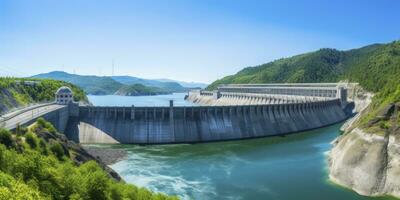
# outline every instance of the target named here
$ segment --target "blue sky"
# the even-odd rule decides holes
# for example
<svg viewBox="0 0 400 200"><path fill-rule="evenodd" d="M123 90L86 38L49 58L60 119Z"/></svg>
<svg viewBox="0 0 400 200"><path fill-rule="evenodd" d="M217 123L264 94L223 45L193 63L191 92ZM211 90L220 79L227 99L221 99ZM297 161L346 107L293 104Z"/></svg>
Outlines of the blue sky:
<svg viewBox="0 0 400 200"><path fill-rule="evenodd" d="M115 75L131 75L146 78L167 78L188 81L211 82L216 79L232 74L247 66L252 66L325 47L341 49L351 49L374 43L384 43L399 39L400 33L400 1L394 0L359 1L299 0L254 1L222 0L162 0L140 1L122 0L0 0L0 75L26 76L56 70L61 70L72 73L84 74L111 75L112 58L115 60Z"/></svg>

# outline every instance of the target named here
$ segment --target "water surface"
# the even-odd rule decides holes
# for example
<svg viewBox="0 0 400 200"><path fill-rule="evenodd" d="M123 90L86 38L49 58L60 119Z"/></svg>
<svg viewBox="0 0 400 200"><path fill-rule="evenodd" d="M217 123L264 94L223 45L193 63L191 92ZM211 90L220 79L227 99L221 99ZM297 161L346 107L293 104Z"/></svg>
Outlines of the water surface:
<svg viewBox="0 0 400 200"><path fill-rule="evenodd" d="M341 124L283 137L275 137L249 140L199 144L159 145L142 146L138 145L105 145L106 148L122 148L128 152L128 158L111 166L116 171L128 182L156 191L179 196L184 199L245 199L253 200L257 199L302 200L353 200L376 199L389 199L363 197L350 190L338 186L328 181L326 165L326 153L331 147L330 142L340 134L339 128ZM88 97L96 105L126 105L134 103L136 105L147 105L146 102L168 104L168 98L175 98L177 103L185 105L182 94L175 94L167 98L156 96L139 98L135 97L124 97L114 96Z"/></svg>
<svg viewBox="0 0 400 200"><path fill-rule="evenodd" d="M133 106L131 105L138 106L169 106L169 100L173 100L175 106L192 106L197 105L190 102L184 100L184 96L188 93L175 93L166 95L142 96L130 96L108 95L100 95L102 96L94 95L88 95L88 99L96 106Z"/></svg>

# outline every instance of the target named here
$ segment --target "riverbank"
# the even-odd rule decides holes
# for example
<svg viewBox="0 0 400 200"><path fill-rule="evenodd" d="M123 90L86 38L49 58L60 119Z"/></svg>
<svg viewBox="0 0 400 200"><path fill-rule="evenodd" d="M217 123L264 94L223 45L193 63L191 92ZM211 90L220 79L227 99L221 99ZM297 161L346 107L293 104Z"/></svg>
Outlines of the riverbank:
<svg viewBox="0 0 400 200"><path fill-rule="evenodd" d="M87 153L100 160L106 165L111 165L123 160L127 157L127 152L123 149L106 148L92 145L84 145L83 147Z"/></svg>

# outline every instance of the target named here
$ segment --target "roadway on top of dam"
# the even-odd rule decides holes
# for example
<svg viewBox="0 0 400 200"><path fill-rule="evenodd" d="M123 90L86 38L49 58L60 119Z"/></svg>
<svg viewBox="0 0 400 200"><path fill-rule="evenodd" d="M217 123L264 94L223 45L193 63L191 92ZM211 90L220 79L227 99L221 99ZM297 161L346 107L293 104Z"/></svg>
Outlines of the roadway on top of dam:
<svg viewBox="0 0 400 200"><path fill-rule="evenodd" d="M63 108L67 105L58 105L54 103L46 103L44 104L40 104L25 108L21 109L5 114L0 117L0 127L2 127L11 130L11 129L15 129L18 125L25 125L25 124L46 114L57 110L61 108Z"/></svg>

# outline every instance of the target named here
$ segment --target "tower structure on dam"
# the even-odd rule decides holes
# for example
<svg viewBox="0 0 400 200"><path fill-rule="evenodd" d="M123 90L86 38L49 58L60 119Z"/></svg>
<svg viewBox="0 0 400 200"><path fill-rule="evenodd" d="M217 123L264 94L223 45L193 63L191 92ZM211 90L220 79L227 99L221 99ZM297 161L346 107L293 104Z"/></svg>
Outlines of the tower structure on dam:
<svg viewBox="0 0 400 200"><path fill-rule="evenodd" d="M58 104L62 105L66 105L73 102L73 94L72 90L69 87L63 86L56 91L55 96L55 102Z"/></svg>

